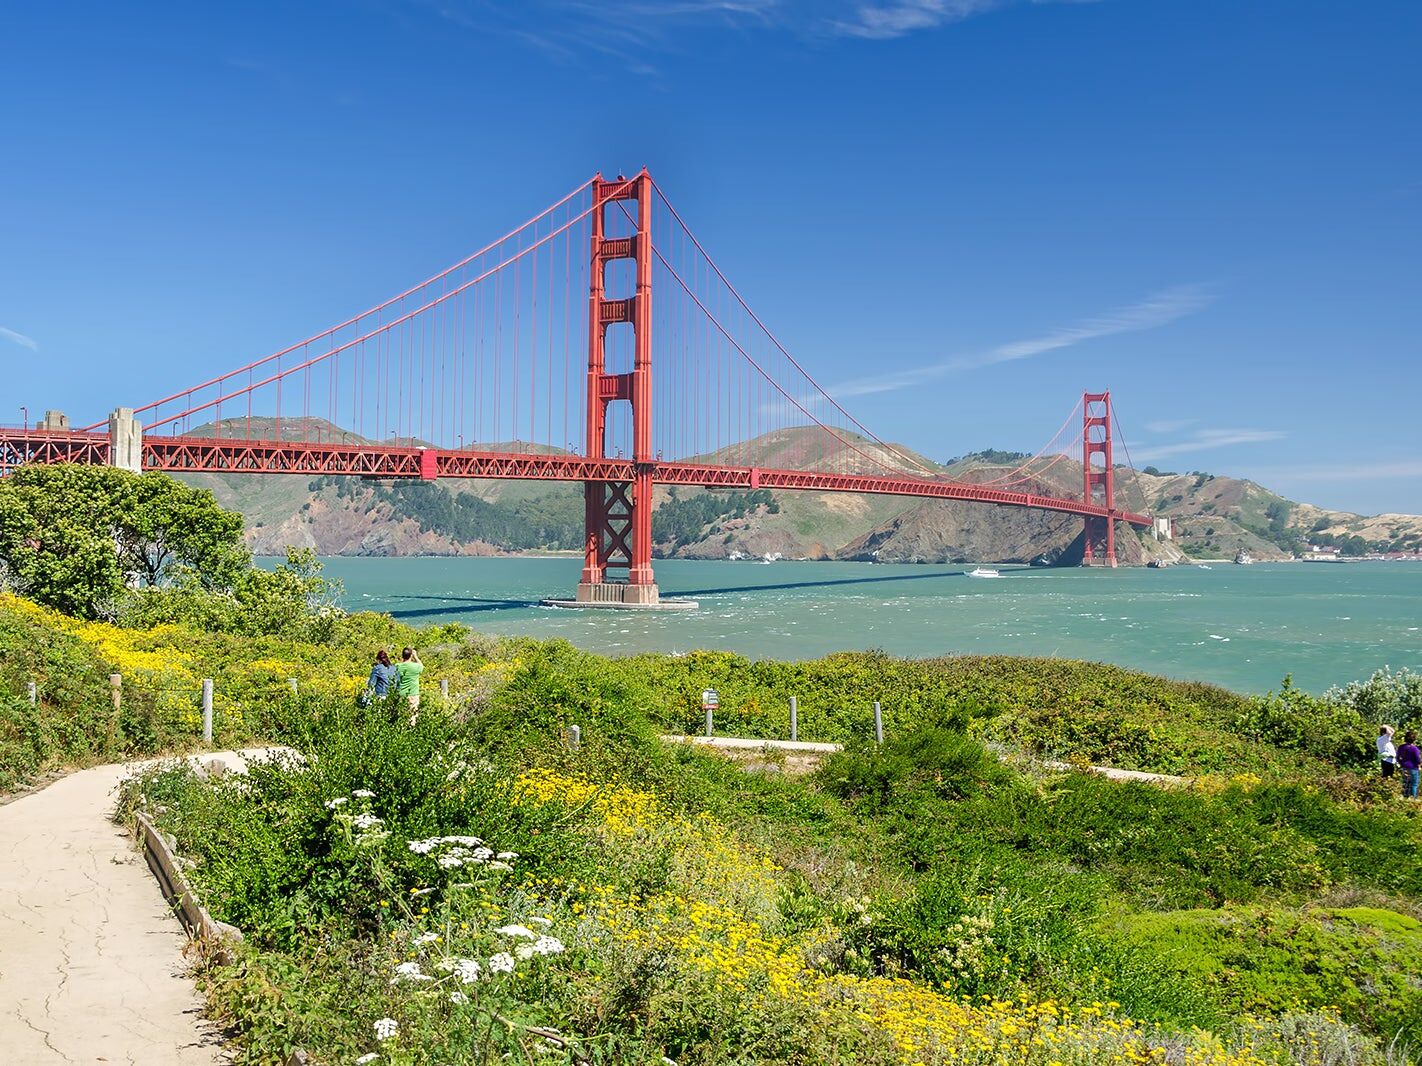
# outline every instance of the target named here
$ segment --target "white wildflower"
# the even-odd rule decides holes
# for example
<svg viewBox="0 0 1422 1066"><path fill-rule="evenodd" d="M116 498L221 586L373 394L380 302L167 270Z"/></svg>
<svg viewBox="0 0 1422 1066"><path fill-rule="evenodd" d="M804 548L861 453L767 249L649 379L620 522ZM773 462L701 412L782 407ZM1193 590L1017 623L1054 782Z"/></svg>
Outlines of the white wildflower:
<svg viewBox="0 0 1422 1066"><path fill-rule="evenodd" d="M363 812L354 816L352 823L356 828L363 831L372 829L383 825L383 820L373 814L367 812Z"/></svg>
<svg viewBox="0 0 1422 1066"><path fill-rule="evenodd" d="M532 945L533 951L540 955L549 955L562 953L566 950L564 944L556 938L545 935L539 937Z"/></svg>
<svg viewBox="0 0 1422 1066"><path fill-rule="evenodd" d="M515 968L515 962L512 956L504 951L490 957L488 961L488 968L493 973L512 973Z"/></svg>
<svg viewBox="0 0 1422 1066"><path fill-rule="evenodd" d="M432 981L432 977L423 973L418 962L414 961L408 961L395 966L395 976L391 979L391 984L397 984L401 981L419 982Z"/></svg>
<svg viewBox="0 0 1422 1066"><path fill-rule="evenodd" d="M432 932L427 932L419 935L413 939L412 943L416 946L421 946L437 942L440 938L439 934Z"/></svg>
<svg viewBox="0 0 1422 1066"><path fill-rule="evenodd" d="M355 1060L356 1066L366 1066L366 1064L376 1061L379 1057L378 1053L373 1052L360 1056Z"/></svg>
<svg viewBox="0 0 1422 1066"><path fill-rule="evenodd" d="M438 841L434 839L426 840L412 840L407 842L407 846L411 852L419 854L428 854L437 845Z"/></svg>
<svg viewBox="0 0 1422 1066"><path fill-rule="evenodd" d="M494 857L494 852L489 847L475 847L469 856L476 862L486 862Z"/></svg>
<svg viewBox="0 0 1422 1066"><path fill-rule="evenodd" d="M470 959L460 959L455 962L454 971L462 983L467 984L473 983L479 979L482 968L476 960Z"/></svg>
<svg viewBox="0 0 1422 1066"><path fill-rule="evenodd" d="M347 797L338 797L330 800L326 801L325 806L327 809L334 810L349 802Z"/></svg>
<svg viewBox="0 0 1422 1066"><path fill-rule="evenodd" d="M511 871L512 867L508 863L497 861L490 861L487 865L490 870L506 871Z"/></svg>
<svg viewBox="0 0 1422 1066"><path fill-rule="evenodd" d="M460 1006L469 1003L469 997L463 992L459 991L455 991L449 994L450 1002Z"/></svg>
<svg viewBox="0 0 1422 1066"><path fill-rule="evenodd" d="M535 953L532 945L527 943L522 943L514 949L513 954L518 960L525 961L532 958Z"/></svg>
<svg viewBox="0 0 1422 1066"><path fill-rule="evenodd" d="M516 860L520 854L509 851L497 852L496 858L500 860Z"/></svg>
<svg viewBox="0 0 1422 1066"><path fill-rule="evenodd" d="M510 924L498 928L496 932L504 936L525 938L531 940L535 939L537 935L531 930L525 926L516 924Z"/></svg>
<svg viewBox="0 0 1422 1066"><path fill-rule="evenodd" d="M387 1017L377 1020L374 1024L374 1030L377 1039L381 1041L389 1039L395 1035L399 1028L398 1022L392 1018Z"/></svg>
<svg viewBox="0 0 1422 1066"><path fill-rule="evenodd" d="M376 795L373 791L366 789L357 789L353 791L352 796L359 798L368 799L372 798Z"/></svg>
<svg viewBox="0 0 1422 1066"><path fill-rule="evenodd" d="M550 927L554 924L552 920L541 916L530 916L527 920L544 928Z"/></svg>

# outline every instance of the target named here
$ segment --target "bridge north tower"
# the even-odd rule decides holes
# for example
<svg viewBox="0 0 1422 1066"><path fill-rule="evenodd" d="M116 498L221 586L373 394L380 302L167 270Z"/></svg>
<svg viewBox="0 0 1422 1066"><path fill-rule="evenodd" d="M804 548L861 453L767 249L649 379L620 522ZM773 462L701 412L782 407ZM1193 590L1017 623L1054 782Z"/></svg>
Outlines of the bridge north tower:
<svg viewBox="0 0 1422 1066"><path fill-rule="evenodd" d="M1088 505L1105 508L1111 515L1087 515L1084 520L1084 546L1083 565L1117 566L1115 547L1115 526L1114 473L1111 398L1109 390L1100 393L1083 393L1083 500Z"/></svg>

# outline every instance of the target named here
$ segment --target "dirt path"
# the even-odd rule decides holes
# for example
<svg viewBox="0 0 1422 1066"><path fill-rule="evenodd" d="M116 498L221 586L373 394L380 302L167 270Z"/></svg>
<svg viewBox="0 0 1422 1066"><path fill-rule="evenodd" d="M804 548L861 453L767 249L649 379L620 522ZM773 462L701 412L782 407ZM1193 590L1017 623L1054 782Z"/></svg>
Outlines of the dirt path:
<svg viewBox="0 0 1422 1066"><path fill-rule="evenodd" d="M117 785L133 768L110 764L80 771L0 808L0 1061L18 1066L70 1063L131 1063L137 1066L212 1066L226 1062L219 1036L201 1020L201 1004L193 982L185 976L186 933L168 908L143 858L123 831L110 820ZM240 756L223 752L224 761L240 765Z"/></svg>

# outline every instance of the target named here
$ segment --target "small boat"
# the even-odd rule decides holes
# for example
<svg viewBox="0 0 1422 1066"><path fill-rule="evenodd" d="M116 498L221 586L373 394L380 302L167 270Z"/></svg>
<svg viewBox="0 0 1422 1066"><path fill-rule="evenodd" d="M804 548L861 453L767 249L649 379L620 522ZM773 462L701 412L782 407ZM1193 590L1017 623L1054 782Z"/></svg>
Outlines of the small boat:
<svg viewBox="0 0 1422 1066"><path fill-rule="evenodd" d="M1205 564L1196 564L1197 568L1207 570L1213 570L1212 566Z"/></svg>
<svg viewBox="0 0 1422 1066"><path fill-rule="evenodd" d="M1002 576L998 570L989 568L978 567L967 572L966 576L973 578L998 578Z"/></svg>

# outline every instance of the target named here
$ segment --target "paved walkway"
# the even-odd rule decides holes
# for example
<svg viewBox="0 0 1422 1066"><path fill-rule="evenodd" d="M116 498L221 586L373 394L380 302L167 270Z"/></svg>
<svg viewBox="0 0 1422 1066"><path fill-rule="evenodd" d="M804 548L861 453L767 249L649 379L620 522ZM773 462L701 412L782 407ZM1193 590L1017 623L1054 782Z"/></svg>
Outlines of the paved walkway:
<svg viewBox="0 0 1422 1066"><path fill-rule="evenodd" d="M115 788L132 767L109 765L81 771L0 807L0 1061L10 1066L47 1066L64 1063L127 1063L136 1066L212 1066L227 1062L219 1036L201 1018L202 1004L182 958L187 936L164 900L140 852L110 817L116 799ZM241 756L222 752L223 762L241 765Z"/></svg>

